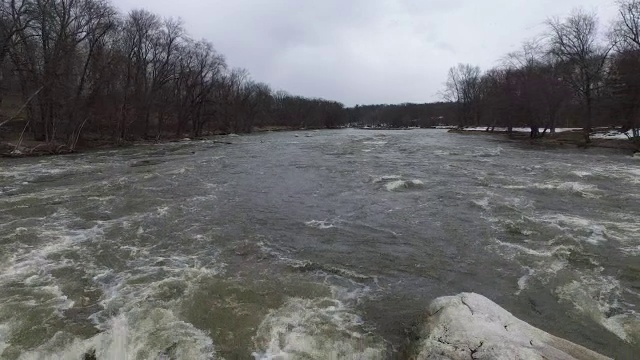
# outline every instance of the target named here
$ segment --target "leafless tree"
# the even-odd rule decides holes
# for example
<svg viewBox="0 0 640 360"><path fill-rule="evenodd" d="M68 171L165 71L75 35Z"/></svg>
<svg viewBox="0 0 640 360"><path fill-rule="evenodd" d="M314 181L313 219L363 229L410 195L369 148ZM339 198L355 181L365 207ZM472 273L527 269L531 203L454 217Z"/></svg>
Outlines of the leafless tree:
<svg viewBox="0 0 640 360"><path fill-rule="evenodd" d="M460 125L468 125L470 124L479 125L480 118L481 76L480 68L478 67L466 64L459 64L455 67L450 68L443 96L447 101L451 101L457 104L459 108L458 114Z"/></svg>
<svg viewBox="0 0 640 360"><path fill-rule="evenodd" d="M134 10L125 15L119 15L108 0L0 0L0 67L9 64L12 83L19 84L24 106L24 129L29 129L36 140L43 140L52 145L62 142L73 148L82 141L82 132L120 142L141 138L190 135L198 137L207 132L251 132L254 128L277 124L294 127L333 127L344 121L342 103L272 93L268 85L253 81L246 70L238 69L228 70L224 57L208 41L194 41L185 31L181 20L164 19L146 10ZM0 118L0 125L7 121Z"/></svg>
<svg viewBox="0 0 640 360"><path fill-rule="evenodd" d="M613 57L609 84L615 104L613 109L618 109L621 117L625 119L623 130L631 130L634 139L640 139L640 74L638 70L640 66L640 0L619 0L618 5L619 18L613 24L612 38L615 43L617 52Z"/></svg>
<svg viewBox="0 0 640 360"><path fill-rule="evenodd" d="M547 21L549 32L548 37L551 55L559 62L565 64L566 71L562 79L574 90L577 96L584 102L585 112L583 125L585 140L589 143L589 135L592 129L594 100L598 91L603 84L604 80L606 60L613 46L603 44L598 33L598 23L596 15L579 10L575 10L570 16L563 20L556 18Z"/></svg>
<svg viewBox="0 0 640 360"><path fill-rule="evenodd" d="M613 23L613 32L614 40L621 49L629 49L631 48L640 49L640 0L617 0L619 18Z"/></svg>

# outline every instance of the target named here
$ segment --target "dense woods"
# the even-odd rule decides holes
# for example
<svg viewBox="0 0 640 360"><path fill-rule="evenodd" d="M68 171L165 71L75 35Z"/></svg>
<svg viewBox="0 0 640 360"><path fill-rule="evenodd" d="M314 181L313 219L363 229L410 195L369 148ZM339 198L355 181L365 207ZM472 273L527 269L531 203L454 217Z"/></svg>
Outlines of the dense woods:
<svg viewBox="0 0 640 360"><path fill-rule="evenodd" d="M450 123L451 119L455 119L456 111L454 104L447 102L437 102L439 103L416 104L409 103L394 105L357 105L346 110L350 125L359 127L378 128L406 128L415 127L426 128Z"/></svg>
<svg viewBox="0 0 640 360"><path fill-rule="evenodd" d="M404 128L443 125L498 127L531 127L531 137L538 137L559 127L582 127L587 142L592 128L598 126L614 126L638 139L640 129L640 0L618 0L619 16L612 24L598 24L597 15L578 10L564 18L547 19L546 32L534 40L525 42L519 51L505 55L496 67L485 71L473 65L460 64L450 69L442 95L444 102L428 104L370 105L347 108L338 102L294 96L253 80L247 71L228 66L223 55L217 52L211 42L190 38L180 20L161 17L145 10L135 10L123 15L107 0L0 0L0 139L20 136L71 150L84 141L99 139L115 143L145 139L158 139L228 133L252 132L257 129L332 128L348 126Z"/></svg>
<svg viewBox="0 0 640 360"><path fill-rule="evenodd" d="M229 68L223 55L217 52L210 42L191 39L180 20L162 18L145 10L135 10L125 15L120 14L107 0L3 0L0 4L0 54L1 76L0 100L4 100L0 121L0 134L25 131L25 135L39 141L65 144L72 148L85 137L91 136L116 142L139 139L155 139L177 136L198 136L215 133L250 132L257 127L279 126L301 128L321 128L337 126L345 121L342 103L290 95L285 92L274 92L268 85L254 81L245 70Z"/></svg>
<svg viewBox="0 0 640 360"><path fill-rule="evenodd" d="M462 126L479 126L512 128L516 126L530 126L532 138L542 136L548 131L553 132L556 127L583 127L586 142L594 126L615 126L633 138L639 140L640 92L640 0L619 0L618 4L618 18L611 24L599 24L597 15L580 10L576 10L565 18L554 18L546 21L546 32L537 39L525 43L520 50L506 55L499 66L483 72L477 66L462 64L450 68L443 96L456 106L456 124Z"/></svg>

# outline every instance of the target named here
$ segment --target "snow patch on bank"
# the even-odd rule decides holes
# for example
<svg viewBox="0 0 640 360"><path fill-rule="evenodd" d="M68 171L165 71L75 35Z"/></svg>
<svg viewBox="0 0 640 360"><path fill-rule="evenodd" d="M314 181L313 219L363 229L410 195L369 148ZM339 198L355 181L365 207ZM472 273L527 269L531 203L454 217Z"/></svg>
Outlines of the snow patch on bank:
<svg viewBox="0 0 640 360"><path fill-rule="evenodd" d="M464 130L467 131L480 131L484 132L492 128L485 126L483 127L465 127ZM514 132L530 133L532 128L526 127L515 127L511 129ZM556 128L554 132L560 133L558 132L577 131L582 131L582 128ZM508 127L494 127L492 131L499 132L504 132L508 131ZM540 131L544 130L543 127ZM549 133L549 130L546 132Z"/></svg>
<svg viewBox="0 0 640 360"><path fill-rule="evenodd" d="M633 135L631 131L623 132L616 130L609 130L611 131L604 132L600 132L592 134L591 137L593 139L617 139L626 140L632 137Z"/></svg>

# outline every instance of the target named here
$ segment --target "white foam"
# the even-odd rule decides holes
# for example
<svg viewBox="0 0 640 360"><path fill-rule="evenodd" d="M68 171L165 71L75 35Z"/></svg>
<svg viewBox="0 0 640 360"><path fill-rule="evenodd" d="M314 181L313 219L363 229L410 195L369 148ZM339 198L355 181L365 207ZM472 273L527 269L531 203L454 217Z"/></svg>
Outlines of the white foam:
<svg viewBox="0 0 640 360"><path fill-rule="evenodd" d="M400 191L406 189L412 189L421 188L425 185L422 181L418 180L395 180L385 185L386 190L389 191Z"/></svg>
<svg viewBox="0 0 640 360"><path fill-rule="evenodd" d="M305 225L312 228L323 229L321 230L328 229L336 227L335 226L332 222L324 220L313 220L305 222Z"/></svg>
<svg viewBox="0 0 640 360"><path fill-rule="evenodd" d="M490 209L489 202L489 197L485 197L481 199L472 200L473 203L478 206L485 210L489 210Z"/></svg>
<svg viewBox="0 0 640 360"><path fill-rule="evenodd" d="M611 276L599 275L601 269L591 274L583 275L577 280L572 281L565 285L561 286L556 289L556 293L561 300L572 303L579 312L583 313L602 325L608 330L623 340L630 342L634 342L640 340L640 316L633 311L626 309L621 302L623 289L618 279ZM613 316L606 316L612 309L616 309L619 313Z"/></svg>
<svg viewBox="0 0 640 360"><path fill-rule="evenodd" d="M620 248L620 249L622 252L630 256L639 256L640 254L640 245L636 246L624 247Z"/></svg>
<svg viewBox="0 0 640 360"><path fill-rule="evenodd" d="M571 192L586 198L600 198L599 189L594 185L581 183L579 182L565 182L551 181L551 182L516 185L506 185L502 188L509 189L528 189L551 190L557 190Z"/></svg>
<svg viewBox="0 0 640 360"><path fill-rule="evenodd" d="M527 273L518 279L517 283L518 287L518 291L514 295L519 295L523 290L527 288L527 284L530 278L535 274L535 270L531 268L527 267L526 266Z"/></svg>
<svg viewBox="0 0 640 360"><path fill-rule="evenodd" d="M385 348L382 341L367 333L362 328L362 322L360 318L349 310L342 302L334 299L311 299L291 298L282 307L269 313L258 327L254 341L256 350L253 354L255 359L291 359L302 358L325 359L385 359Z"/></svg>
<svg viewBox="0 0 640 360"><path fill-rule="evenodd" d="M172 312L179 304L179 299L165 301L158 299L164 281L178 281L188 285L185 294L198 279L218 275L225 265L214 260L210 252L204 251L186 255L176 254L167 250L166 258L162 252L154 251L155 256L149 256L149 249L144 247L126 246L121 249L136 255L124 273L98 266L91 262L76 264L74 258L60 258L59 254L71 251L82 255L83 243L104 241L104 229L115 225L139 233L144 231L138 223L117 219L106 221L96 221L94 227L87 229L72 229L68 226L73 220L65 210L60 210L34 231L39 238L38 246L17 244L11 256L3 260L0 269L0 286L9 282L22 282L31 294L35 294L39 300L32 305L53 310L54 314L61 316L63 311L72 308L76 305L62 290L62 284L50 274L57 268L80 266L104 292L98 302L103 308L89 317L102 332L92 339L80 339L61 331L41 346L21 355L25 359L41 359L55 356L61 358L81 358L84 352L95 348L98 359L157 358L158 353L177 341L180 358L206 358L212 354L211 339L192 326L179 320ZM24 330L19 317L7 319L9 323L0 329L0 346L7 347L4 336L11 336L11 332ZM25 236L35 229L16 227L14 231L16 235ZM204 237L195 237L194 242L210 242ZM154 278L159 278L157 282L148 282ZM163 305L164 309L154 308ZM160 277L156 274L167 274Z"/></svg>
<svg viewBox="0 0 640 360"><path fill-rule="evenodd" d="M171 311L163 309L139 310L135 309L126 314L120 314L110 319L104 331L89 339L74 338L69 333L59 332L48 342L34 350L23 353L20 359L25 360L49 358L54 354L56 359L81 359L86 352L93 351L98 359L114 360L143 358L148 359L154 359L163 358L165 350L175 344L175 354L177 359L214 359L214 347L212 341L205 333L189 324L178 319Z"/></svg>
<svg viewBox="0 0 640 360"><path fill-rule="evenodd" d="M102 235L102 229L96 226L90 229L84 230L69 230L62 225L57 228L49 228L41 230L39 235L46 240L46 245L39 248L31 248L17 249L8 265L1 270L3 270L0 274L0 284L6 281L13 280L25 280L34 275L40 275L57 266L64 265L49 259L50 255L69 249L77 243L85 240L89 238L94 238Z"/></svg>
<svg viewBox="0 0 640 360"><path fill-rule="evenodd" d="M610 234L607 228L604 224L600 224L588 219L575 216L560 214L555 214L553 215L544 215L540 217L541 221L546 222L560 229L567 231L574 231L586 233L585 235L581 235L578 239L594 245L599 245L605 242L610 238L614 237L617 241L621 239Z"/></svg>
<svg viewBox="0 0 640 360"><path fill-rule="evenodd" d="M606 233L605 234L606 229L604 226L600 225L593 225L591 228L591 233L587 239L586 240L587 242L592 244L594 245L598 245L602 243L607 241L607 238L605 237Z"/></svg>
<svg viewBox="0 0 640 360"><path fill-rule="evenodd" d="M496 243L501 246L515 250L519 253L523 253L529 255L539 257L551 257L556 255L559 253L563 253L567 252L570 248L562 245L546 249L541 250L537 250L529 248L523 245L506 242L501 241L496 239Z"/></svg>
<svg viewBox="0 0 640 360"><path fill-rule="evenodd" d="M167 172L168 175L179 175L184 174L188 171L191 170L194 170L191 168L182 168L178 169Z"/></svg>
<svg viewBox="0 0 640 360"><path fill-rule="evenodd" d="M475 157L495 157L501 155L501 154L503 150L500 146L496 148L483 148L477 151L472 152L474 153L466 154Z"/></svg>
<svg viewBox="0 0 640 360"><path fill-rule="evenodd" d="M385 141L364 141L363 144L372 145L382 146L387 144L389 142Z"/></svg>
<svg viewBox="0 0 640 360"><path fill-rule="evenodd" d="M8 324L0 324L0 356L9 345L7 342L10 332L10 328Z"/></svg>
<svg viewBox="0 0 640 360"><path fill-rule="evenodd" d="M573 174L581 178L591 176L593 175L593 173L586 171L572 171Z"/></svg>
<svg viewBox="0 0 640 360"><path fill-rule="evenodd" d="M596 186L589 184L585 184L577 182L564 182L559 184L557 188L560 190L565 190L574 192L582 194L586 196L591 196L593 195L586 192L591 191L597 190Z"/></svg>
<svg viewBox="0 0 640 360"><path fill-rule="evenodd" d="M374 179L373 181L374 183L378 183L401 179L401 176L397 175L385 175Z"/></svg>

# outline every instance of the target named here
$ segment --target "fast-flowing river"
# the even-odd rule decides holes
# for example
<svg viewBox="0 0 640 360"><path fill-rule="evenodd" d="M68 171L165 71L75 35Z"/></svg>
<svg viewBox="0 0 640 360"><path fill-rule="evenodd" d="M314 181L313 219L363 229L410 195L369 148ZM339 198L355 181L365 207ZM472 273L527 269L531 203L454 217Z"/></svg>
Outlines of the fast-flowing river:
<svg viewBox="0 0 640 360"><path fill-rule="evenodd" d="M415 340L415 330L424 321L426 306L436 297L472 291L485 295L530 324L619 360L640 357L640 161L618 153L596 150L531 148L489 136L449 134L442 130L390 131L345 130L274 133L225 138L233 144L197 141L141 146L58 157L0 160L0 359L82 359L87 352L99 359L278 359L345 358L372 359L403 358Z"/></svg>

